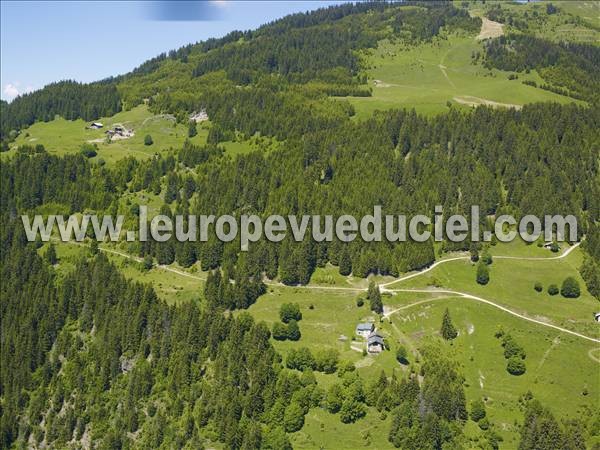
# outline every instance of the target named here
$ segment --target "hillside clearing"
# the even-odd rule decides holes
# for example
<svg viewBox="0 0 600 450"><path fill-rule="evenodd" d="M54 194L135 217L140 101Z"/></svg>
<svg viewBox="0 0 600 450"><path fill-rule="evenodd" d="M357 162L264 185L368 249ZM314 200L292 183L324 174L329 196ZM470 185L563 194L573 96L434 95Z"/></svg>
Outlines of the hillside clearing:
<svg viewBox="0 0 600 450"><path fill-rule="evenodd" d="M474 107L482 105L490 106L496 108L512 108L518 110L522 108L522 105L514 104L503 103L490 100L482 98L471 96L456 96L452 99L458 103Z"/></svg>
<svg viewBox="0 0 600 450"><path fill-rule="evenodd" d="M482 25L481 30L479 34L476 38L477 40L481 40L498 37L504 35L503 24L490 20L485 17L482 17Z"/></svg>

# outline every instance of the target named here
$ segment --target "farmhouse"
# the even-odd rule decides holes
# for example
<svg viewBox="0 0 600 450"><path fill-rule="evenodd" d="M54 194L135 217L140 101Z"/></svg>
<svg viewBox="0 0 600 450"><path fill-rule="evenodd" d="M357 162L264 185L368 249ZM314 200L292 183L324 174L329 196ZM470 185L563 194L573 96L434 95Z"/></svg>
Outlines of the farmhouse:
<svg viewBox="0 0 600 450"><path fill-rule="evenodd" d="M103 124L98 122L94 122L88 127L91 129L99 129L103 128Z"/></svg>
<svg viewBox="0 0 600 450"><path fill-rule="evenodd" d="M594 313L594 315L595 321L600 322L600 312L596 312L598 313Z"/></svg>
<svg viewBox="0 0 600 450"><path fill-rule="evenodd" d="M110 130L106 130L106 132L105 132L109 138L114 139L123 139L128 138L133 136L134 134L133 130L128 129L121 126L114 126L114 129Z"/></svg>
<svg viewBox="0 0 600 450"><path fill-rule="evenodd" d="M375 328L373 323L359 323L356 328L356 334L365 338L369 337L374 330L374 328Z"/></svg>
<svg viewBox="0 0 600 450"><path fill-rule="evenodd" d="M372 333L367 340L367 351L370 353L379 353L383 351L384 347L384 341L383 337L376 333Z"/></svg>

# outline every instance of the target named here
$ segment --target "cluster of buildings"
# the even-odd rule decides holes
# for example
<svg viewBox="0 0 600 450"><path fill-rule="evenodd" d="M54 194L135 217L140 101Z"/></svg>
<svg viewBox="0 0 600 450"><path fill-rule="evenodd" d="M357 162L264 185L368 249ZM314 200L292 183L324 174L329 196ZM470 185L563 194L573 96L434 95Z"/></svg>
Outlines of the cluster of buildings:
<svg viewBox="0 0 600 450"><path fill-rule="evenodd" d="M133 130L128 129L121 126L116 126L111 130L106 130L106 134L111 138L116 137L125 138L132 137L134 133L133 134Z"/></svg>
<svg viewBox="0 0 600 450"><path fill-rule="evenodd" d="M363 323L359 323L356 328L356 335L360 336L366 339L367 348L367 352L371 354L377 354L383 351L385 347L384 338L378 334L375 327L373 323L367 322Z"/></svg>
<svg viewBox="0 0 600 450"><path fill-rule="evenodd" d="M128 138L134 136L133 130L124 127L119 125L115 125L112 129L106 130L105 133L109 139L123 139ZM99 122L92 122L89 126L85 127L88 129L92 129L96 130L104 128L103 124Z"/></svg>

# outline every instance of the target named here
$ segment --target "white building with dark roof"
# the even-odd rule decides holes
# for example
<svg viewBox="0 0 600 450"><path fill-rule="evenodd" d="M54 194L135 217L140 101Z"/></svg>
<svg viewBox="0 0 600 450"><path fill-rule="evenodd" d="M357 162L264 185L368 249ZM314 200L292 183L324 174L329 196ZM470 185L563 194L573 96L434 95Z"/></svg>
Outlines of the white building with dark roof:
<svg viewBox="0 0 600 450"><path fill-rule="evenodd" d="M363 323L359 323L356 328L356 335L362 336L364 338L368 338L369 335L373 332L375 328L373 323L370 323L367 322Z"/></svg>
<svg viewBox="0 0 600 450"><path fill-rule="evenodd" d="M367 351L370 353L379 353L383 351L385 347L385 343L383 337L376 333L373 333L368 336L367 341Z"/></svg>

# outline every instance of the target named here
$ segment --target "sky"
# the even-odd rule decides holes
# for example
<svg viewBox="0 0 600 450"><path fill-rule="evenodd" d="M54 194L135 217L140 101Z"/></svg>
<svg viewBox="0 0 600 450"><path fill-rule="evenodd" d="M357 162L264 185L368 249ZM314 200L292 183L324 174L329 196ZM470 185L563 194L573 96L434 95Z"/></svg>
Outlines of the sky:
<svg viewBox="0 0 600 450"><path fill-rule="evenodd" d="M9 101L18 95L40 88L51 82L67 79L88 82L128 72L145 61L163 52L212 37L220 37L231 31L252 29L290 13L311 10L343 1L243 1L221 0L199 2L182 1L15 1L1 0L0 5L0 58L1 98Z"/></svg>

